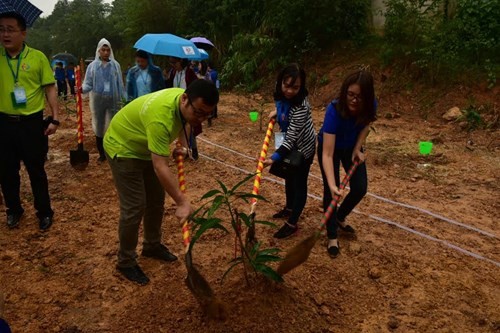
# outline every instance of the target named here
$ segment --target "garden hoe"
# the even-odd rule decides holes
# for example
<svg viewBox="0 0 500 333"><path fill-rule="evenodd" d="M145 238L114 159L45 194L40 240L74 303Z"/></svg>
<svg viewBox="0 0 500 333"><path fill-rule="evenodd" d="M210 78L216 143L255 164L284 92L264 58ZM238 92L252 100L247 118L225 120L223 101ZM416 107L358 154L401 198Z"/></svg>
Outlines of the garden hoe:
<svg viewBox="0 0 500 333"><path fill-rule="evenodd" d="M259 157L252 193L253 195L257 195L259 192L260 184L262 175L262 171L264 167L263 163L266 158L270 140L275 122L275 118L271 118L269 122L264 141ZM255 221L254 223L256 212L255 214L257 199L252 197L251 204L251 208L250 217L251 223L246 236L246 248L253 248L253 246L256 242L255 231Z"/></svg>
<svg viewBox="0 0 500 333"><path fill-rule="evenodd" d="M76 169L80 170L84 170L87 166L89 162L89 152L84 150L83 143L83 120L82 118L83 114L82 99L82 95L80 90L81 84L81 75L80 66L77 66L75 72L75 79L77 88L76 99L77 108L78 138L78 143L77 150L70 150L70 164Z"/></svg>
<svg viewBox="0 0 500 333"><path fill-rule="evenodd" d="M276 272L282 276L293 269L297 267L307 260L311 252L311 251L326 225L326 223L333 213L337 206L340 200L340 195L335 195L328 207L321 220L319 229L310 236L299 243L288 252L283 260L280 264ZM359 160L356 160L348 171L341 183L339 189L341 190L345 188L355 170L359 164Z"/></svg>
<svg viewBox="0 0 500 333"><path fill-rule="evenodd" d="M219 320L225 320L225 310L223 304L218 300L216 298L213 291L207 281L193 265L190 244L190 230L188 220L184 221L182 228L183 242L185 249L185 263L188 273L185 282L188 287L201 306L203 311L209 318ZM178 178L179 186L182 192L186 192L186 186L184 172L184 158L182 154L177 154L176 158L178 173Z"/></svg>

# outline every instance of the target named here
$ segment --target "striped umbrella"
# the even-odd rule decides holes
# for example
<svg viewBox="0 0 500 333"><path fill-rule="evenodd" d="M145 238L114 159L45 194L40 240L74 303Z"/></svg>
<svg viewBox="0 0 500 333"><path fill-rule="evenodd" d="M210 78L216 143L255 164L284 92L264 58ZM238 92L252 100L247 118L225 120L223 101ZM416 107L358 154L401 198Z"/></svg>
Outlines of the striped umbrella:
<svg viewBox="0 0 500 333"><path fill-rule="evenodd" d="M25 19L27 26L31 27L36 19L41 15L42 11L30 2L26 0L0 0L0 14L9 13L17 13Z"/></svg>

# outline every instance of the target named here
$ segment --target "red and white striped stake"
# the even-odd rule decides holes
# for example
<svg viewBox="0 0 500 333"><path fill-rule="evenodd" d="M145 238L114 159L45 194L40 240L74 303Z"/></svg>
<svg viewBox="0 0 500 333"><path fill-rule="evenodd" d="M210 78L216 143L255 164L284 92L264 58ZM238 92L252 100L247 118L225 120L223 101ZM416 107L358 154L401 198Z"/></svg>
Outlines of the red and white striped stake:
<svg viewBox="0 0 500 333"><path fill-rule="evenodd" d="M176 158L178 175L178 181L180 190L184 193L186 192L186 185L184 167L184 158L182 154L177 154ZM182 229L183 243L185 247L185 251L187 252L189 248L190 242L190 231L188 221L187 219L183 224ZM177 147L182 147L178 142Z"/></svg>
<svg viewBox="0 0 500 333"><path fill-rule="evenodd" d="M81 86L82 87L80 66L77 66L75 72L75 81L77 89L76 98L77 115L78 129L77 133L78 137L78 144L79 146L83 144L83 118L82 120L83 115L82 94L80 90Z"/></svg>
<svg viewBox="0 0 500 333"><path fill-rule="evenodd" d="M254 182L252 194L257 195L259 192L260 184L262 175L262 171L264 167L263 163L267 156L268 149L271 136L273 132L273 128L276 121L274 117L269 122L264 141L260 154L256 172L256 176ZM252 198L251 203L252 205L250 214L254 213L257 201L257 198Z"/></svg>

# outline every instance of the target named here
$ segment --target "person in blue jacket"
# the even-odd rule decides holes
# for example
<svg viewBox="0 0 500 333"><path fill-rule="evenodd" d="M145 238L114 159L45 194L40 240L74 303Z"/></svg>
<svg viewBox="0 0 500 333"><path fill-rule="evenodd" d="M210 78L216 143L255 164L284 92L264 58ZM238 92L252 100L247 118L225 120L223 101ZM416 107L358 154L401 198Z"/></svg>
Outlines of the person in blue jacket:
<svg viewBox="0 0 500 333"><path fill-rule="evenodd" d="M67 98L67 91L66 76L66 72L63 66L63 62L57 62L56 65L54 72L54 76L57 82L57 86L58 96L63 96L65 101Z"/></svg>
<svg viewBox="0 0 500 333"><path fill-rule="evenodd" d="M129 102L140 96L166 88L165 83L161 69L152 63L151 55L147 52L139 49L136 53L136 65L130 68L127 74L126 81L127 101Z"/></svg>
<svg viewBox="0 0 500 333"><path fill-rule="evenodd" d="M362 70L349 75L344 81L341 87L339 97L331 102L327 108L323 124L318 135L318 157L322 175L324 191L323 196L323 207L325 212L331 201L334 194L343 196L343 191L339 191L340 179L340 163L347 172L355 160L359 160L360 164L349 182L350 190L341 205L335 211L327 222L327 232L328 240L327 251L331 257L336 257L339 253L339 246L337 238L337 229L352 234L356 233L354 228L346 223L346 218L365 195L367 191L367 173L365 161L365 152L363 146L370 130L370 123L376 120L376 112L377 104L375 98L373 78L369 72Z"/></svg>

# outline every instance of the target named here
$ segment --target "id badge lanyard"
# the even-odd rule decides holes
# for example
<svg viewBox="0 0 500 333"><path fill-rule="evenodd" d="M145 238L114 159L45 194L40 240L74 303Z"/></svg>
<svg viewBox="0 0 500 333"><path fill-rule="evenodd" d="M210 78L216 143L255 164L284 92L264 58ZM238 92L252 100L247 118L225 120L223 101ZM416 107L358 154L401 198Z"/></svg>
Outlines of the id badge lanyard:
<svg viewBox="0 0 500 333"><path fill-rule="evenodd" d="M22 50L19 56L16 70L15 74L10 60L10 58L7 54L7 51L5 54L7 61L9 67L11 72L14 79L15 86L17 87L18 85L18 81L20 65L22 61Z"/></svg>
<svg viewBox="0 0 500 333"><path fill-rule="evenodd" d="M14 79L14 90L12 93L12 98L14 107L25 107L27 102L26 92L24 88L19 86L19 71L22 60L22 52L20 52L17 64L16 72L14 72L9 56L5 54L8 65L12 75Z"/></svg>

